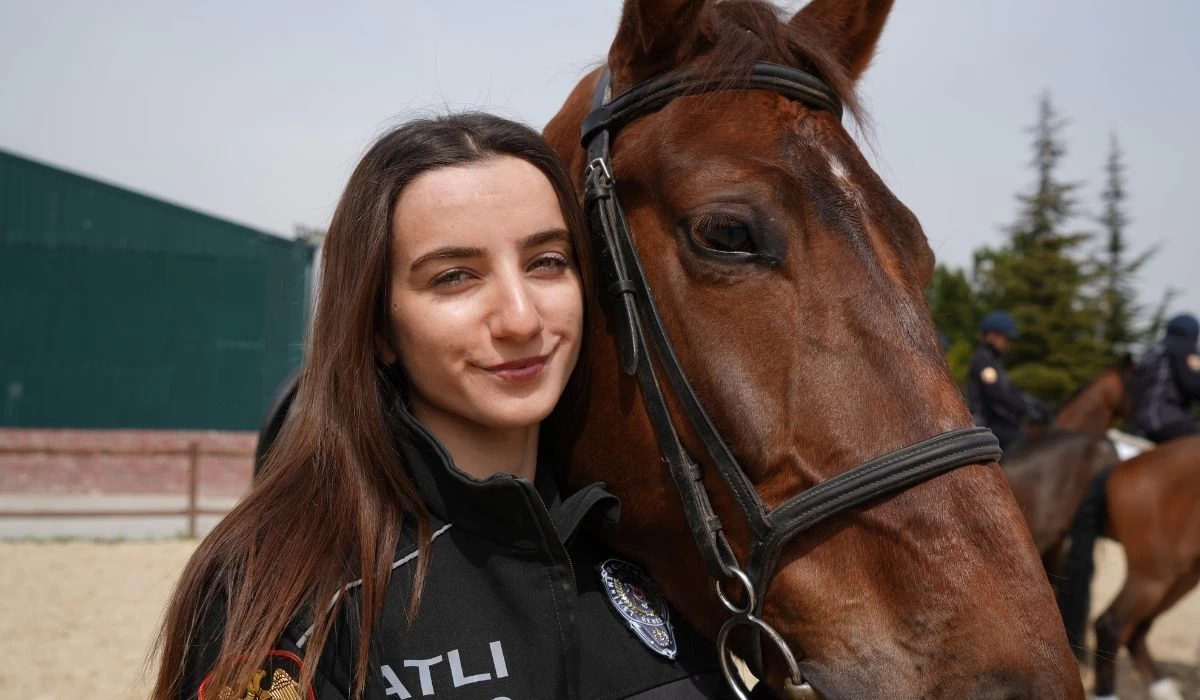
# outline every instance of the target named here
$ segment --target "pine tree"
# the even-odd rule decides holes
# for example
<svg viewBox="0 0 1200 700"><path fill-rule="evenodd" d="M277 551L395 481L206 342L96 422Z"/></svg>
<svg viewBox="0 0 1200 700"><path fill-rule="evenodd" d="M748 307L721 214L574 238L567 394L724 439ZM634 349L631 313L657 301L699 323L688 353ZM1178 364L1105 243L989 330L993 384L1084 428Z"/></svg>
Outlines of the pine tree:
<svg viewBox="0 0 1200 700"><path fill-rule="evenodd" d="M951 343L963 338L970 340L974 338L981 315L974 298L974 294L966 275L962 270L949 268L939 263L935 268L927 295L936 325Z"/></svg>
<svg viewBox="0 0 1200 700"><path fill-rule="evenodd" d="M985 248L975 254L975 277L980 301L988 309L1007 309L1016 319L1022 335L1013 345L1008 358L1012 380L1026 390L1048 401L1058 401L1105 367L1109 359L1101 336L1102 310L1098 300L1086 294L1097 280L1097 274L1087 263L1074 257L1091 235L1067 229L1076 214L1078 183L1061 181L1058 172L1066 147L1061 135L1065 122L1056 114L1049 94L1040 97L1038 119L1032 128L1034 156L1031 163L1037 177L1031 192L1018 195L1020 211L1016 222L1008 228L1009 242L997 249Z"/></svg>
<svg viewBox="0 0 1200 700"><path fill-rule="evenodd" d="M1100 300L1103 310L1102 337L1110 355L1115 356L1131 350L1133 346L1150 339L1147 335L1148 328L1139 328L1137 320L1144 310L1136 301L1134 278L1145 263L1156 251L1151 249L1127 261L1128 245L1125 234L1130 219L1125 212L1126 191L1125 186L1125 167L1117 137L1113 135L1110 142L1110 150L1106 166L1106 184L1101 196L1104 212L1097 218L1106 237L1105 258L1102 267L1102 286Z"/></svg>
<svg viewBox="0 0 1200 700"><path fill-rule="evenodd" d="M1078 183L1059 182L1056 171L1066 150L1060 134L1066 122L1056 114L1049 93L1045 93L1040 97L1038 121L1028 130L1034 134L1034 157L1031 164L1036 170L1037 182L1031 194L1017 195L1023 206L1022 220L1010 229L1013 248L1018 252L1025 252L1039 245L1053 246L1064 224L1074 213L1076 201L1072 194L1079 187Z"/></svg>

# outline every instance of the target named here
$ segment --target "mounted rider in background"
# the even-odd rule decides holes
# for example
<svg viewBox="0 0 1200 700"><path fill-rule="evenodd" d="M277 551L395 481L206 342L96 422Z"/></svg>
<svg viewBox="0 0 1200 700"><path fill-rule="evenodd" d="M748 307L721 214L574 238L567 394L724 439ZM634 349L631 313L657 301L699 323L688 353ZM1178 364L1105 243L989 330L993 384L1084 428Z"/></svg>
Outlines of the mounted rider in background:
<svg viewBox="0 0 1200 700"><path fill-rule="evenodd" d="M1012 341L1020 336L1013 316L1004 311L991 311L984 318L980 328L983 337L970 359L967 380L967 400L977 425L991 429L998 439L1002 449L1007 450L1023 435L1022 424L1024 418L1044 419L1049 413L1041 401L1023 392L1010 382L1002 358Z"/></svg>
<svg viewBox="0 0 1200 700"><path fill-rule="evenodd" d="M1190 410L1192 403L1200 400L1200 354L1196 348L1200 334L1200 323L1193 314L1180 314L1169 320L1163 338L1146 351L1137 367L1137 383L1134 394L1134 423L1149 440L1160 443L1177 437L1200 434L1200 425Z"/></svg>

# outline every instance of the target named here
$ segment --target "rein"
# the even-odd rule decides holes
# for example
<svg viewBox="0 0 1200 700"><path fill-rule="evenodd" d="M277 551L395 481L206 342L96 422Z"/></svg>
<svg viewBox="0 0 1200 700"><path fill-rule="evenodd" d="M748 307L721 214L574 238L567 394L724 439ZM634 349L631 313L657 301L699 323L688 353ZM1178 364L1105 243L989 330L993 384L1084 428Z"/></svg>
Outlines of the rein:
<svg viewBox="0 0 1200 700"><path fill-rule="evenodd" d="M995 436L986 428L969 428L950 431L874 459L808 488L773 509L768 509L700 402L676 354L654 300L617 194L610 144L619 130L633 121L654 112L678 97L730 90L766 90L842 118L842 106L836 95L818 77L798 69L759 61L748 78L734 75L703 78L683 73L669 74L644 82L612 98L610 72L605 70L595 90L591 111L582 124L582 143L589 157L585 177L585 206L607 286L622 372L636 377L663 458L680 496L687 523L723 606L730 615L719 631L717 642L724 678L740 700L749 700L750 694L733 665L729 634L740 626L754 630L751 663L761 678L763 636L770 640L785 660L790 675L784 690L789 699L821 697L804 679L795 655L781 635L762 619L763 602L783 548L791 539L831 517L963 466L998 460L1002 454ZM689 428L702 445L707 461L730 490L750 529L752 539L746 565L737 561L705 487L702 468L683 446L650 355L653 350ZM724 586L731 585L741 595L729 596Z"/></svg>

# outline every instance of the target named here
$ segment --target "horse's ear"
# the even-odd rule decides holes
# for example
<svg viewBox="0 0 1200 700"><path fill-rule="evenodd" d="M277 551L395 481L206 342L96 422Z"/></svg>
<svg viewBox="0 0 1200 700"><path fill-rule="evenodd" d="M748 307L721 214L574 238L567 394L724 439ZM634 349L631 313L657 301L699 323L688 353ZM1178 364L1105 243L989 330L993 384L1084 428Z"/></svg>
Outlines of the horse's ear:
<svg viewBox="0 0 1200 700"><path fill-rule="evenodd" d="M614 76L614 84L620 89L626 89L637 83L676 67L692 55L696 44L701 37L701 25L708 0L625 0L618 31L609 52L608 65Z"/></svg>
<svg viewBox="0 0 1200 700"><path fill-rule="evenodd" d="M815 30L821 36L829 37L827 46L836 53L850 78L856 81L868 67L874 55L877 43L893 4L893 0L812 0L792 18L791 24L802 25L811 31Z"/></svg>

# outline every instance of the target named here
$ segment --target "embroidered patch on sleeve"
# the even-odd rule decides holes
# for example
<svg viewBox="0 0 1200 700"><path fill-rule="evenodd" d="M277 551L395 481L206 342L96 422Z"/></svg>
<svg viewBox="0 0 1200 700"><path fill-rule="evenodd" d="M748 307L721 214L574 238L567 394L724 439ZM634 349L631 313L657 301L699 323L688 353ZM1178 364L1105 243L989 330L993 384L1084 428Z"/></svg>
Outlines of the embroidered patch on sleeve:
<svg viewBox="0 0 1200 700"><path fill-rule="evenodd" d="M205 678L199 689L198 700L310 700L315 697L310 686L308 693L303 693L299 683L302 667L301 659L293 653L281 650L272 650L268 655L263 667L258 670L237 690L228 686L222 688L219 693L212 693L208 687L212 678L212 674Z"/></svg>
<svg viewBox="0 0 1200 700"><path fill-rule="evenodd" d="M997 382L999 377L998 372L994 367L986 367L980 372L980 377L983 382L990 385Z"/></svg>

